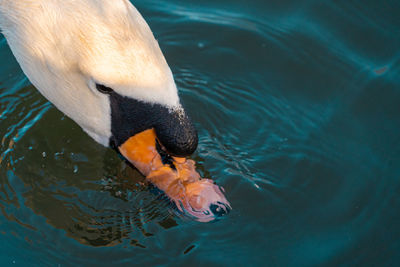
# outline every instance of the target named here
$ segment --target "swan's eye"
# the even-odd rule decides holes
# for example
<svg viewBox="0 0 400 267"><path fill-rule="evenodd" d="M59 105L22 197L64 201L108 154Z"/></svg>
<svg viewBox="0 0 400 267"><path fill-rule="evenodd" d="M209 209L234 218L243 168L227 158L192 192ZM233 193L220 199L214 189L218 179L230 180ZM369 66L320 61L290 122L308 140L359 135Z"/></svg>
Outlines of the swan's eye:
<svg viewBox="0 0 400 267"><path fill-rule="evenodd" d="M113 91L114 93L113 89L110 88L106 86L100 84L96 84L96 87L98 91L104 94L111 94Z"/></svg>

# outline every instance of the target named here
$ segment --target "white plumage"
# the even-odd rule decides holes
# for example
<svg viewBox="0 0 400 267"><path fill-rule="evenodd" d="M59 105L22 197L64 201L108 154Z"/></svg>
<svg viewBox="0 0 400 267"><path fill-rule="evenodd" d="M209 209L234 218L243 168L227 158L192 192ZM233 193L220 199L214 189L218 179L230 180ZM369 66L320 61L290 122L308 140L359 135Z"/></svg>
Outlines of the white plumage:
<svg viewBox="0 0 400 267"><path fill-rule="evenodd" d="M11 49L25 73L35 87L58 108L74 120L91 136L100 143L107 146L111 135L111 111L108 97L95 89L95 82L112 88L119 94L148 102L157 103L173 108L181 106L172 74L158 45L149 27L137 10L128 0L0 0L0 27L8 42Z"/></svg>

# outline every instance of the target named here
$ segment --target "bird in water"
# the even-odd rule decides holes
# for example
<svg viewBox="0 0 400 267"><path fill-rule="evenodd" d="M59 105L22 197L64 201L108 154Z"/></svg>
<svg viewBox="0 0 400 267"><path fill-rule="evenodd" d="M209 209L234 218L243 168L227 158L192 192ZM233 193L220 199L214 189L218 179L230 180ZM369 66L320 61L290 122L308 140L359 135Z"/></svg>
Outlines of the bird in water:
<svg viewBox="0 0 400 267"><path fill-rule="evenodd" d="M153 184L165 193L180 210L200 221L210 221L227 213L232 208L223 193L223 189L209 179L204 179L196 172L194 161L187 158L197 149L198 139L195 127L181 104L172 73L148 25L134 6L127 0L0 0L0 28L22 69L33 85L51 102L60 110L77 123L89 136L102 145L114 148L130 162Z"/></svg>

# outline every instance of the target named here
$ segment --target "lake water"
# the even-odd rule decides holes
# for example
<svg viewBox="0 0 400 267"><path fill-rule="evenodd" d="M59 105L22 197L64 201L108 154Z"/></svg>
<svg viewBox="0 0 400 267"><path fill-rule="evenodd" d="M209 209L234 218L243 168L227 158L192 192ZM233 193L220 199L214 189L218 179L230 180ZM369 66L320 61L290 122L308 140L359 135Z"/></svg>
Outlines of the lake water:
<svg viewBox="0 0 400 267"><path fill-rule="evenodd" d="M74 123L44 99L28 81L14 59L4 39L0 34L0 261L2 266L15 265L95 265L99 266L143 264L149 265L222 266L311 266L320 265L399 266L400 259L400 1L243 1L170 1L138 1L134 2L153 30L175 76L181 97L199 132L199 148L193 156L203 176L210 177L225 188L227 197L233 206L232 212L221 220L211 223L194 222L177 215L165 199L143 184L144 178L135 170L126 165L115 152L95 143Z"/></svg>

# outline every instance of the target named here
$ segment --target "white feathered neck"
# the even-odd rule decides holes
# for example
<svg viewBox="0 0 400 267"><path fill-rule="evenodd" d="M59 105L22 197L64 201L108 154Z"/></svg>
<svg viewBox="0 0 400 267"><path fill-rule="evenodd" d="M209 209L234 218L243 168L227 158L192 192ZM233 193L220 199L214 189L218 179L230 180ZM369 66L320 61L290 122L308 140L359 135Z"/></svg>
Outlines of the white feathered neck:
<svg viewBox="0 0 400 267"><path fill-rule="evenodd" d="M179 107L179 100L172 74L150 29L142 17L129 1L125 0L0 0L0 27L23 70L30 80L40 92L62 111L74 120L97 141L107 146L111 132L111 124L109 99L95 89L95 83L106 85L122 95L149 102L161 104L170 107Z"/></svg>

